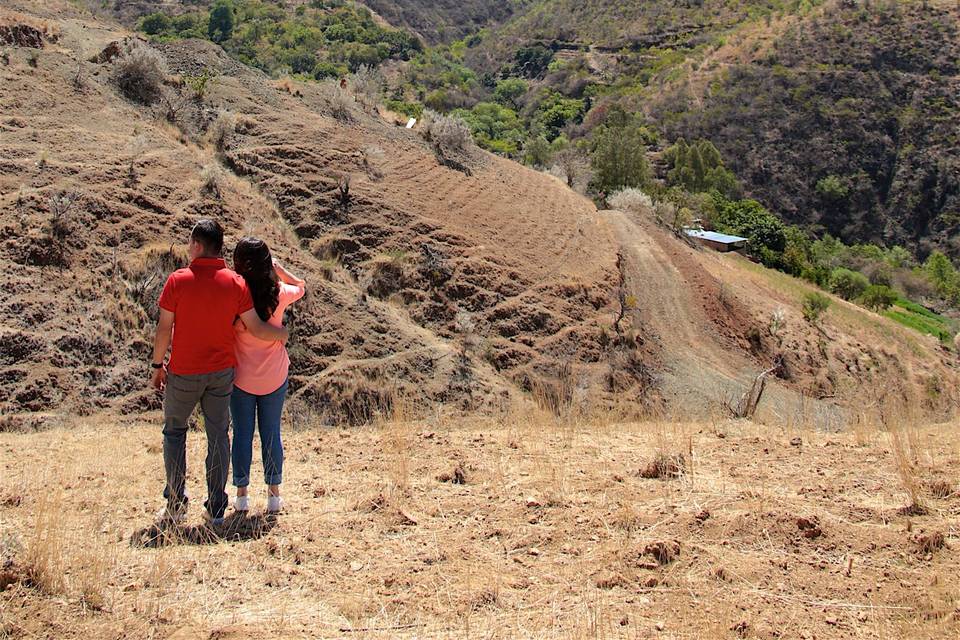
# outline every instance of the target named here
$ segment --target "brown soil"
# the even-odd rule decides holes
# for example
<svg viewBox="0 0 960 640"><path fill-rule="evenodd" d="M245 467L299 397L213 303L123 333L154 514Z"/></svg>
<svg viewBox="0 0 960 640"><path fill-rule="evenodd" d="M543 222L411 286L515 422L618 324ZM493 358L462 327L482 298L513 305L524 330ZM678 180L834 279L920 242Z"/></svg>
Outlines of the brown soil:
<svg viewBox="0 0 960 640"><path fill-rule="evenodd" d="M856 436L803 432L801 448L790 444L794 432L746 423L558 424L542 415L513 414L501 421L387 423L376 427L334 430L311 428L286 433L285 513L275 519L263 515L264 490L252 486L254 509L248 518L230 515L226 527L214 531L201 523L203 437L190 433L191 515L183 528L161 532L151 525L162 482L158 425L88 420L37 434L0 434L0 537L5 564L0 573L0 632L13 637L232 638L402 637L629 638L656 636L694 638L948 638L960 633L956 514L960 497L924 494L925 514L905 515L911 497L903 488L891 440L874 429ZM960 472L955 423L911 430L919 461L914 479ZM635 472L672 442L686 443L684 474L670 479L645 479Z"/></svg>

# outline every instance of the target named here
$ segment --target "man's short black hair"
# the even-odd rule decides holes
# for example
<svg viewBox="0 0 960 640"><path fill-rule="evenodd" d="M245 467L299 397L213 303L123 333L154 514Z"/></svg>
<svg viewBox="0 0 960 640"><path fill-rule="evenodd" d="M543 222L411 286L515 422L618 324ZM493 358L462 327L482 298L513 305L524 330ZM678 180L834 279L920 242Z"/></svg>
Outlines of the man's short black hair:
<svg viewBox="0 0 960 640"><path fill-rule="evenodd" d="M202 245L206 254L214 256L220 256L222 252L224 237L224 229L218 221L210 219L203 219L197 222L191 233L191 239Z"/></svg>

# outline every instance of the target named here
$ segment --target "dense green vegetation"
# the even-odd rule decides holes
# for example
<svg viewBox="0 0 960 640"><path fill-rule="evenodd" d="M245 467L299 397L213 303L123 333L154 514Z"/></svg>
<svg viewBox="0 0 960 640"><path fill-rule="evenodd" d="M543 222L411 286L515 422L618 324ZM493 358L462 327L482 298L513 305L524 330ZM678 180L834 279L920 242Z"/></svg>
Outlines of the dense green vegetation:
<svg viewBox="0 0 960 640"><path fill-rule="evenodd" d="M209 10L172 16L161 12L145 16L139 23L140 30L158 40L185 38L205 38L218 43L229 53L245 63L275 75L289 73L318 79L343 76L363 66L375 66L388 59L407 59L423 49L421 42L409 32L378 26L368 9L338 0L313 0L289 12L284 6L262 0L216 0Z"/></svg>
<svg viewBox="0 0 960 640"><path fill-rule="evenodd" d="M718 76L703 101L678 91L657 102L655 113L667 136L707 137L720 149L751 194L775 210L783 219L825 231L848 242L898 243L912 246L920 256L938 248L960 257L960 97L949 81L960 70L960 37L957 10L909 0L898 2L835 3L822 14L787 29L776 41L774 47L751 63L734 66Z"/></svg>

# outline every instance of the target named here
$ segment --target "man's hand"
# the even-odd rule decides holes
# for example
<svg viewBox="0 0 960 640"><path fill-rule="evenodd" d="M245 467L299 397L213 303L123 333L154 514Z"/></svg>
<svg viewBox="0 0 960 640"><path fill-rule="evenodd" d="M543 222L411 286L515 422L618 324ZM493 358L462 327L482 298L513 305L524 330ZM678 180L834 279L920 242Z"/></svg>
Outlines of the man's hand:
<svg viewBox="0 0 960 640"><path fill-rule="evenodd" d="M174 313L168 310L161 308L154 343L154 348L151 363L160 363L164 361L168 349L172 338L172 332L175 318ZM165 366L158 369L154 369L151 378L151 386L158 391L163 391L166 384L167 373Z"/></svg>
<svg viewBox="0 0 960 640"><path fill-rule="evenodd" d="M151 386L156 390L161 392L165 389L167 378L166 367L162 367L158 369L154 369L151 380Z"/></svg>

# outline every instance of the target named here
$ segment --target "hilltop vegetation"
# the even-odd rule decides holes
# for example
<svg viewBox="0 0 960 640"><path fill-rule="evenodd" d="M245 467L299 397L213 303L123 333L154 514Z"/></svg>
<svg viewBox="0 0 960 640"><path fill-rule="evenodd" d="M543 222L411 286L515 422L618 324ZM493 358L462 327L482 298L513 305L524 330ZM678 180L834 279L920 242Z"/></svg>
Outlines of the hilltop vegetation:
<svg viewBox="0 0 960 640"><path fill-rule="evenodd" d="M273 75L292 74L318 79L343 76L364 66L373 67L388 59L406 59L423 48L420 40L409 32L383 27L376 22L369 10L341 0L316 0L300 5L292 12L282 6L261 0L216 0L208 10L169 15L163 12L155 12L141 18L138 23L139 29L159 41L184 38L208 39L221 45L227 52L246 64L259 68Z"/></svg>

